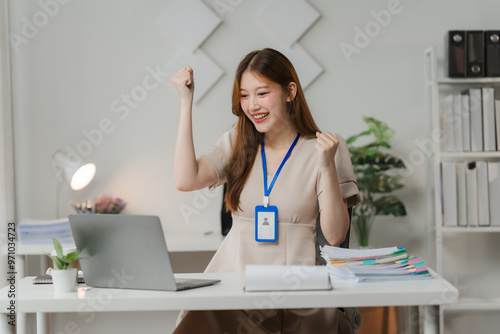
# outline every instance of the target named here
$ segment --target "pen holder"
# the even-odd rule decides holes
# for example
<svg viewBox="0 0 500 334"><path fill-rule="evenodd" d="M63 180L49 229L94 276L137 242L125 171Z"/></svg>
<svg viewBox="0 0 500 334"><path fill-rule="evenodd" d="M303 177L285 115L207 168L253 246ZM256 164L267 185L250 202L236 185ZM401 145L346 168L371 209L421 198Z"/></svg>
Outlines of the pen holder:
<svg viewBox="0 0 500 334"><path fill-rule="evenodd" d="M96 213L96 204L90 200L80 203L75 203L71 201L70 204L73 208L77 214L91 214Z"/></svg>

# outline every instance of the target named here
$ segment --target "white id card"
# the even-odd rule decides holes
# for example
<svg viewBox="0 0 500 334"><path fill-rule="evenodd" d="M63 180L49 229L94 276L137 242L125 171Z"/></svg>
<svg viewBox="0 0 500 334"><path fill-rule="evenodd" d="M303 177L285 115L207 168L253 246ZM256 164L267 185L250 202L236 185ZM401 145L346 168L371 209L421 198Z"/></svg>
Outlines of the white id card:
<svg viewBox="0 0 500 334"><path fill-rule="evenodd" d="M258 242L277 242L277 229L278 225L277 212L277 206L269 206L266 208L263 206L256 206L255 211L255 240Z"/></svg>

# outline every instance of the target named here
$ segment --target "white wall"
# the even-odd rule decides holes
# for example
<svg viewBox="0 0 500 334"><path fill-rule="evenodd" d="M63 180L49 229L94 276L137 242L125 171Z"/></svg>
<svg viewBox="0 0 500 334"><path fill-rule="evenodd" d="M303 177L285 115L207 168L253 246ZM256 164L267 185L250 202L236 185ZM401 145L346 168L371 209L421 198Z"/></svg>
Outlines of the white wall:
<svg viewBox="0 0 500 334"><path fill-rule="evenodd" d="M70 213L69 200L80 201L105 193L123 197L129 203L127 212L159 214L166 229L212 229L218 213L219 197L210 200L210 205L198 203L194 193L179 193L173 185L173 149L178 117L178 97L168 77L122 121L111 109L112 102L139 85L148 74L147 68L166 68L182 50L167 33L158 28L158 23L174 1L116 1L71 1L59 7L57 13L31 38L13 48L13 73L18 213L20 219L29 217L51 219ZM446 30L457 28L495 28L498 5L495 1L472 2L462 1L400 1L399 14L392 16L390 23L348 62L339 48L342 42L354 45L355 27L363 29L374 19L370 12L387 9L388 1L309 1L323 15L299 42L326 71L305 92L316 119L322 129L339 132L346 137L363 129L362 115L374 116L389 123L397 132L393 152L407 159L412 151L420 150L415 141L425 139L429 118L424 106L424 80L423 50L431 44L441 51ZM238 62L248 51L268 46L279 48L284 46L258 22L257 18L269 1L242 1L234 9L223 14L223 22L201 47L226 73L195 107L194 126L197 153L202 154L235 120L230 111L230 96L234 72ZM409 216L403 219L377 218L372 241L373 245L400 243L421 254L425 225L420 218L425 210L425 168L411 166L406 188L399 193L408 207ZM87 139L82 132L98 129L102 119L110 119L113 128L83 159L97 163L98 171L96 178L88 188L78 192L70 191L66 185L60 185L60 212L56 213L55 196L56 178L51 166L53 153L56 149L77 148ZM11 1L11 33L22 35L23 29L42 9L37 2ZM198 213L185 220L180 212L180 207L200 208ZM206 0L206 4L215 10L214 1Z"/></svg>
<svg viewBox="0 0 500 334"><path fill-rule="evenodd" d="M127 213L159 214L166 230L218 230L220 192L212 199L205 193L180 193L174 187L172 158L178 118L178 99L175 90L167 78L122 121L111 109L111 103L142 83L148 68L166 68L182 50L168 34L158 29L158 22L174 1L89 0L73 1L60 5L56 14L12 54L17 215L19 219L28 218L53 219L70 213L69 200L82 201L106 192L128 201ZM389 123L396 131L393 151L408 160L422 150L416 143L430 137L430 116L424 102L424 50L431 45L436 46L442 59L444 36L451 29L498 29L499 2L494 0L469 1L443 0L401 0L389 23L348 61L340 49L341 43L354 44L355 28L363 29L374 20L372 12L388 8L388 0L331 1L309 0L310 4L321 13L321 17L299 42L326 71L306 90L306 96L317 122L323 130L340 132L346 137L363 129L362 115L373 116ZM223 22L201 47L226 72L194 109L194 127L197 153L202 154L235 120L230 111L230 97L234 71L241 58L249 51L258 48L283 46L256 20L270 0L241 0L234 10L222 13ZM399 194L407 206L408 216L400 219L377 217L371 241L372 246L403 245L412 253L422 255L432 264L432 256L427 250L429 232L425 217L433 217L426 205L426 164L412 160L405 187ZM59 148L77 148L86 138L82 132L98 128L103 119L110 119L114 127L99 144L93 145L86 159L97 164L97 177L89 187L79 192L70 191L66 185L60 185L60 212L56 213L56 178L51 166L53 152ZM10 1L11 33L22 34L23 26L42 10L37 1ZM192 207L198 212L186 219L181 215L180 208ZM215 11L214 0L203 1Z"/></svg>
<svg viewBox="0 0 500 334"><path fill-rule="evenodd" d="M13 151L12 116L10 81L10 63L8 41L8 10L6 1L1 0L0 3L0 132L0 237L0 248L3 249L7 243L8 237L12 237L8 233L9 222L15 222L14 197L14 174ZM0 254L0 288L7 285L8 272L14 272L8 265L7 256ZM3 317L0 321L0 333L13 333L15 328L7 323L10 319Z"/></svg>

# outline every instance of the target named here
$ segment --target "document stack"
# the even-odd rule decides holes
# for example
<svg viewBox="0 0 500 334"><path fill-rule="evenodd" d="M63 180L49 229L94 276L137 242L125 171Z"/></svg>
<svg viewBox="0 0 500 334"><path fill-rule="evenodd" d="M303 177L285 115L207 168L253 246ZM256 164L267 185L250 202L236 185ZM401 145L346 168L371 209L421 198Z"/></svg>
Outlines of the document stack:
<svg viewBox="0 0 500 334"><path fill-rule="evenodd" d="M19 223L18 228L18 240L21 245L48 244L52 244L52 236L59 240L63 244L74 244L70 226L67 218L56 220L24 220Z"/></svg>
<svg viewBox="0 0 500 334"><path fill-rule="evenodd" d="M429 272L426 263L418 257L407 255L405 248L392 247L371 249L366 250L350 249L328 246L321 247L321 255L326 261L330 274L337 277L355 282L364 282L385 281L429 279L433 277Z"/></svg>

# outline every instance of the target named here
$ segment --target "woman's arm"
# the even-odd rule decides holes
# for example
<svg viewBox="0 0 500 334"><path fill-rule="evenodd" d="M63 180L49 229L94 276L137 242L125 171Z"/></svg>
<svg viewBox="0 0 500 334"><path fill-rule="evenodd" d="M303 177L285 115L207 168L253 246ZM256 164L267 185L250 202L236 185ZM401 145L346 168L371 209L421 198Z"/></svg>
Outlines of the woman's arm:
<svg viewBox="0 0 500 334"><path fill-rule="evenodd" d="M323 190L320 217L320 223L322 231L327 241L332 245L340 245L344 240L349 227L349 217L346 203L344 203L340 189L335 161L335 156L339 143L338 139L331 133L325 133L317 133L317 140L316 147L318 151L318 161L321 174L321 181Z"/></svg>
<svg viewBox="0 0 500 334"><path fill-rule="evenodd" d="M172 81L180 96L180 115L178 131L175 148L174 161L175 184L177 188L182 191L191 191L201 189L209 186L217 181L217 173L211 165L206 159L196 159L193 139L192 126L192 112L194 85L193 70L189 67L181 70L172 77Z"/></svg>

